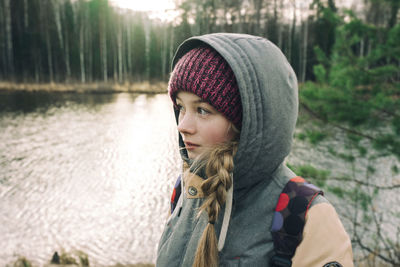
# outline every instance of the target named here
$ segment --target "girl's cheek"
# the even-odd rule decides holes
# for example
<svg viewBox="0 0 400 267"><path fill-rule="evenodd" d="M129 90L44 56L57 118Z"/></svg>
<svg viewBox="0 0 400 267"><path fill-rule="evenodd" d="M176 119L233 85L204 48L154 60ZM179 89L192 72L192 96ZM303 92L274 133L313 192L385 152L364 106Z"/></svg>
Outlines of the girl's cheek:
<svg viewBox="0 0 400 267"><path fill-rule="evenodd" d="M229 136L227 134L227 127L221 127L222 125L218 125L219 127L214 127L210 128L207 132L208 138L210 144L218 144L229 140Z"/></svg>

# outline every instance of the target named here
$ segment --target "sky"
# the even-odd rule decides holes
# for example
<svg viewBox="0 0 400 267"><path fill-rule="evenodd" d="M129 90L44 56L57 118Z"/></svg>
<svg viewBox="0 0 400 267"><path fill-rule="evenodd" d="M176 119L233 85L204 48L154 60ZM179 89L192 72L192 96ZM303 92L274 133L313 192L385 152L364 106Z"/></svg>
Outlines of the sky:
<svg viewBox="0 0 400 267"><path fill-rule="evenodd" d="M174 20L179 14L175 9L175 5L174 0L109 0L110 4L117 7L129 9L137 11L143 11L148 12L151 19L157 18L163 21L170 22ZM339 7L352 8L355 12L360 8L361 0L335 0L336 5ZM300 13L300 10L308 10L309 3L313 0L290 0L287 2L291 8L293 7L293 2ZM286 15L292 19L293 11L288 11ZM308 13L303 11L303 16Z"/></svg>
<svg viewBox="0 0 400 267"><path fill-rule="evenodd" d="M164 21L170 21L172 18L172 12L174 12L175 4L173 0L109 0L110 4L117 7L131 9L137 11L144 11L149 12L153 18L158 18Z"/></svg>

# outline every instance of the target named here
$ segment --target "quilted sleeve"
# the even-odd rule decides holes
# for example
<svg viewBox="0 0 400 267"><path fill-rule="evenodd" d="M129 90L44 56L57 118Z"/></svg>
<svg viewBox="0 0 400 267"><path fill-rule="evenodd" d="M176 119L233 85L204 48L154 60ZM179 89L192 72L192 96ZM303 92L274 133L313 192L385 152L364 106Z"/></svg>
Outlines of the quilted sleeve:
<svg viewBox="0 0 400 267"><path fill-rule="evenodd" d="M303 231L303 238L296 250L295 254L292 259L292 267L300 267L307 266L311 267L336 266L353 267L353 256L351 242L333 206L327 202L323 202L312 206L307 212L305 225Z"/></svg>

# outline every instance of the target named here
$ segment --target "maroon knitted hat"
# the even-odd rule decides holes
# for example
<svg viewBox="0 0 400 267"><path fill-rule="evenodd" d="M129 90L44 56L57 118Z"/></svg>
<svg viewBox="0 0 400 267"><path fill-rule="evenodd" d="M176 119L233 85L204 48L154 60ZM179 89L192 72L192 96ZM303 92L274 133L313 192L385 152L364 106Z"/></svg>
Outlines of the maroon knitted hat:
<svg viewBox="0 0 400 267"><path fill-rule="evenodd" d="M169 84L169 94L176 107L176 96L179 91L184 91L194 93L202 99L207 102L220 112L239 129L241 128L242 116L242 108L238 86L233 72L231 68L222 56L215 50L208 46L199 46L189 51L183 56L179 60L175 66Z"/></svg>

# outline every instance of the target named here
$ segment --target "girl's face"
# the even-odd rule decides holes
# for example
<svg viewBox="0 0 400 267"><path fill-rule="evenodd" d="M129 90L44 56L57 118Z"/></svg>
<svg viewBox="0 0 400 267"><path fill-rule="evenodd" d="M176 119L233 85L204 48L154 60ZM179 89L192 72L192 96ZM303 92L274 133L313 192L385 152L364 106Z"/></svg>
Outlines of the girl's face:
<svg viewBox="0 0 400 267"><path fill-rule="evenodd" d="M178 130L181 134L190 159L194 158L217 144L232 140L235 135L231 123L228 119L209 104L193 93L180 91L177 95L176 100L179 109Z"/></svg>

